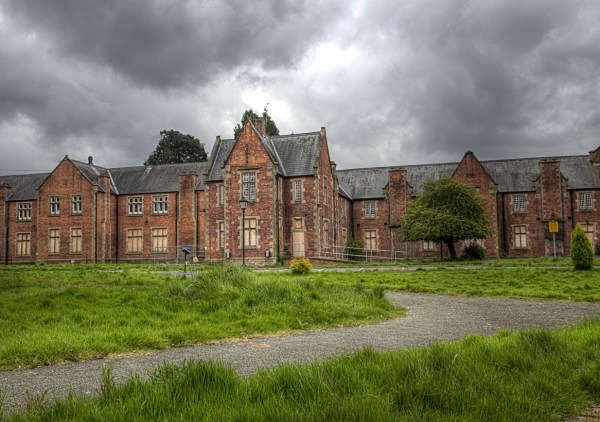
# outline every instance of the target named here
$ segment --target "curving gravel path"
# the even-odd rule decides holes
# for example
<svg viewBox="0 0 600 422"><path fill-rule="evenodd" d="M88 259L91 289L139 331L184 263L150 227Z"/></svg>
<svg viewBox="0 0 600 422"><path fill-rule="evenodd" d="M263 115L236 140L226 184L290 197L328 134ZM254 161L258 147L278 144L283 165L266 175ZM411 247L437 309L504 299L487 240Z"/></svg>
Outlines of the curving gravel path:
<svg viewBox="0 0 600 422"><path fill-rule="evenodd" d="M205 360L221 360L235 367L241 375L248 375L262 368L275 366L280 363L307 363L357 351L369 345L380 351L424 346L439 341L457 340L469 334L490 335L502 328L514 329L535 328L557 328L567 326L587 318L600 317L600 303L592 303L463 297L397 292L388 292L387 297L394 304L408 309L407 317L388 321L377 325L308 332L296 335L273 337L259 337L236 342L177 348L141 355L81 362L23 370L0 372L0 396L4 394L4 405L8 410L24 406L26 390L33 394L47 391L49 400L65 396L70 392L86 395L94 395L100 387L102 367L111 362L116 382L122 381L133 372L143 375L164 363L178 363L184 360L196 359Z"/></svg>

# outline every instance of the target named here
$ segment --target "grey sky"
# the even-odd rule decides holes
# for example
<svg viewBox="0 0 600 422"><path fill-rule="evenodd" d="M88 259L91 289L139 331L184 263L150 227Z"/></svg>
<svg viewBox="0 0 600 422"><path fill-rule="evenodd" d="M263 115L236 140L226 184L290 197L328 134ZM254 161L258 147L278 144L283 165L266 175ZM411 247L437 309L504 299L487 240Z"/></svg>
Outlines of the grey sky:
<svg viewBox="0 0 600 422"><path fill-rule="evenodd" d="M600 146L600 4L595 0L491 0L487 1L433 0L230 1L94 0L0 0L0 170L0 175L33 169L51 170L65 154L82 161L92 154L97 164L112 167L142 164L156 145L161 129L173 129L199 137L209 152L216 135L228 138L247 107L260 112L266 103L282 134L316 131L326 126L332 158L342 168L458 161L469 148L481 159L580 154Z"/></svg>

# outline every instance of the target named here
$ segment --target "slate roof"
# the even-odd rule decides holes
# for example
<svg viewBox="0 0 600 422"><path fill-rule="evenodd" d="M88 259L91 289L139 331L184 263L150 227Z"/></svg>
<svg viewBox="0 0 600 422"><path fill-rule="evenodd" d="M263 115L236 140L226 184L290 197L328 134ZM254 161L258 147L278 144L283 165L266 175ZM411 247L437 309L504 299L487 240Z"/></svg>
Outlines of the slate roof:
<svg viewBox="0 0 600 422"><path fill-rule="evenodd" d="M14 201L35 200L37 197L37 189L49 175L49 173L40 173L36 174L29 174L5 176L0 176L0 185L7 183L11 188L11 194L8 199L8 201Z"/></svg>
<svg viewBox="0 0 600 422"><path fill-rule="evenodd" d="M539 178L540 162L544 160L559 160L562 175L568 179L568 189L585 189L600 188L600 166L596 166L591 163L588 155L574 156L544 157L500 160L480 161L483 167L497 184L499 192L511 192L534 191L535 187L534 183ZM407 169L407 180L417 194L421 192L423 182L427 180L437 180L442 177L452 175L459 163L445 163L441 164L411 165L402 167L387 167L341 170L337 172L340 187L340 191L354 199L368 199L383 198L383 193L388 181L387 173L390 169L397 168Z"/></svg>
<svg viewBox="0 0 600 422"><path fill-rule="evenodd" d="M196 172L200 178L196 190L204 189L201 175L206 172L207 166L207 162L199 162L197 163L169 164L167 165L127 167L110 169L110 173L118 190L118 194L137 194L167 192L175 192L179 190L179 174L189 172Z"/></svg>
<svg viewBox="0 0 600 422"><path fill-rule="evenodd" d="M319 152L320 140L320 132L317 132L268 137L256 131L263 145L273 161L278 162L278 170L281 175L285 177L294 177L310 175L314 175L314 167L317 162ZM235 144L235 139L222 140L218 139L215 144L211 153L211 159L207 176L207 181L217 181L222 180L222 176L221 171Z"/></svg>
<svg viewBox="0 0 600 422"><path fill-rule="evenodd" d="M102 173L106 173L110 174L109 170L105 168L97 166L92 163L87 163L71 159L69 159L88 180L93 184L98 185L99 191L105 191L100 184L99 186L99 177ZM118 193L115 184L114 186L114 181L111 177L111 192Z"/></svg>

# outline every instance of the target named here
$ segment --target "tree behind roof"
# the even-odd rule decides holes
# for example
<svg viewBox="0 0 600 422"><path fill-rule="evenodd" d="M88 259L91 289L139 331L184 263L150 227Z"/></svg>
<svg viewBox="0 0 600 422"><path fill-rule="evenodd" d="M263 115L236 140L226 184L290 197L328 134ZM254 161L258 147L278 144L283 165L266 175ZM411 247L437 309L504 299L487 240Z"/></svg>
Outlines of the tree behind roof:
<svg viewBox="0 0 600 422"><path fill-rule="evenodd" d="M198 162L207 161L207 154L204 148L204 144L192 135L187 134L185 135L178 131L172 130L164 130L160 132L161 137L155 149L144 163L144 165L153 165Z"/></svg>
<svg viewBox="0 0 600 422"><path fill-rule="evenodd" d="M261 117L265 120L266 131L266 135L270 136L274 136L279 135L279 130L277 126L271 117L268 113L268 103L263 110L262 116L260 116L254 112L251 108L244 112L240 122L234 128L234 138L238 139L242 131L245 124L249 121L253 123L257 119Z"/></svg>

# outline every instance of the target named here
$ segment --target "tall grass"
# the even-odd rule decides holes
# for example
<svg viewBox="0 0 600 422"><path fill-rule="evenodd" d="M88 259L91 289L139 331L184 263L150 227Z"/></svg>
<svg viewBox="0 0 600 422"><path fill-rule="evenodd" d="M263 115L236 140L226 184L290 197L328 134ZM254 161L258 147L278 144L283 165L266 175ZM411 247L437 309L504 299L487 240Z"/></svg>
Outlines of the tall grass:
<svg viewBox="0 0 600 422"><path fill-rule="evenodd" d="M437 344L421 349L379 353L370 349L324 362L307 365L287 365L269 370L263 370L249 378L239 377L232 368L213 362L186 362L179 366L168 365L158 369L146 382L135 376L124 384L103 389L101 395L93 399L70 397L48 408L37 409L7 417L8 420L72 420L79 421L142 420L288 420L309 421L350 420L383 421L399 420L414 421L549 421L575 415L588 405L600 401L600 321L590 321L561 331L525 331L514 333L503 331L490 338L471 336L459 342Z"/></svg>
<svg viewBox="0 0 600 422"><path fill-rule="evenodd" d="M519 268L502 267L494 268L461 269L457 268L434 268L400 271L342 272L334 272L314 273L307 276L309 280L348 285L357 284L372 288L381 287L390 290L476 296L493 296L521 298L549 299L596 302L600 302L600 269L582 272L571 269L525 267Z"/></svg>
<svg viewBox="0 0 600 422"><path fill-rule="evenodd" d="M358 288L291 276L271 275L258 278L252 273L235 266L213 266L200 272L194 280L182 277L122 268L118 271L96 271L84 266L64 266L58 269L44 266L23 271L18 266L14 271L0 270L0 370L72 361L135 351L168 348L174 346L246 337L251 335L375 322L402 315L402 311L391 306L383 297L381 288Z"/></svg>

